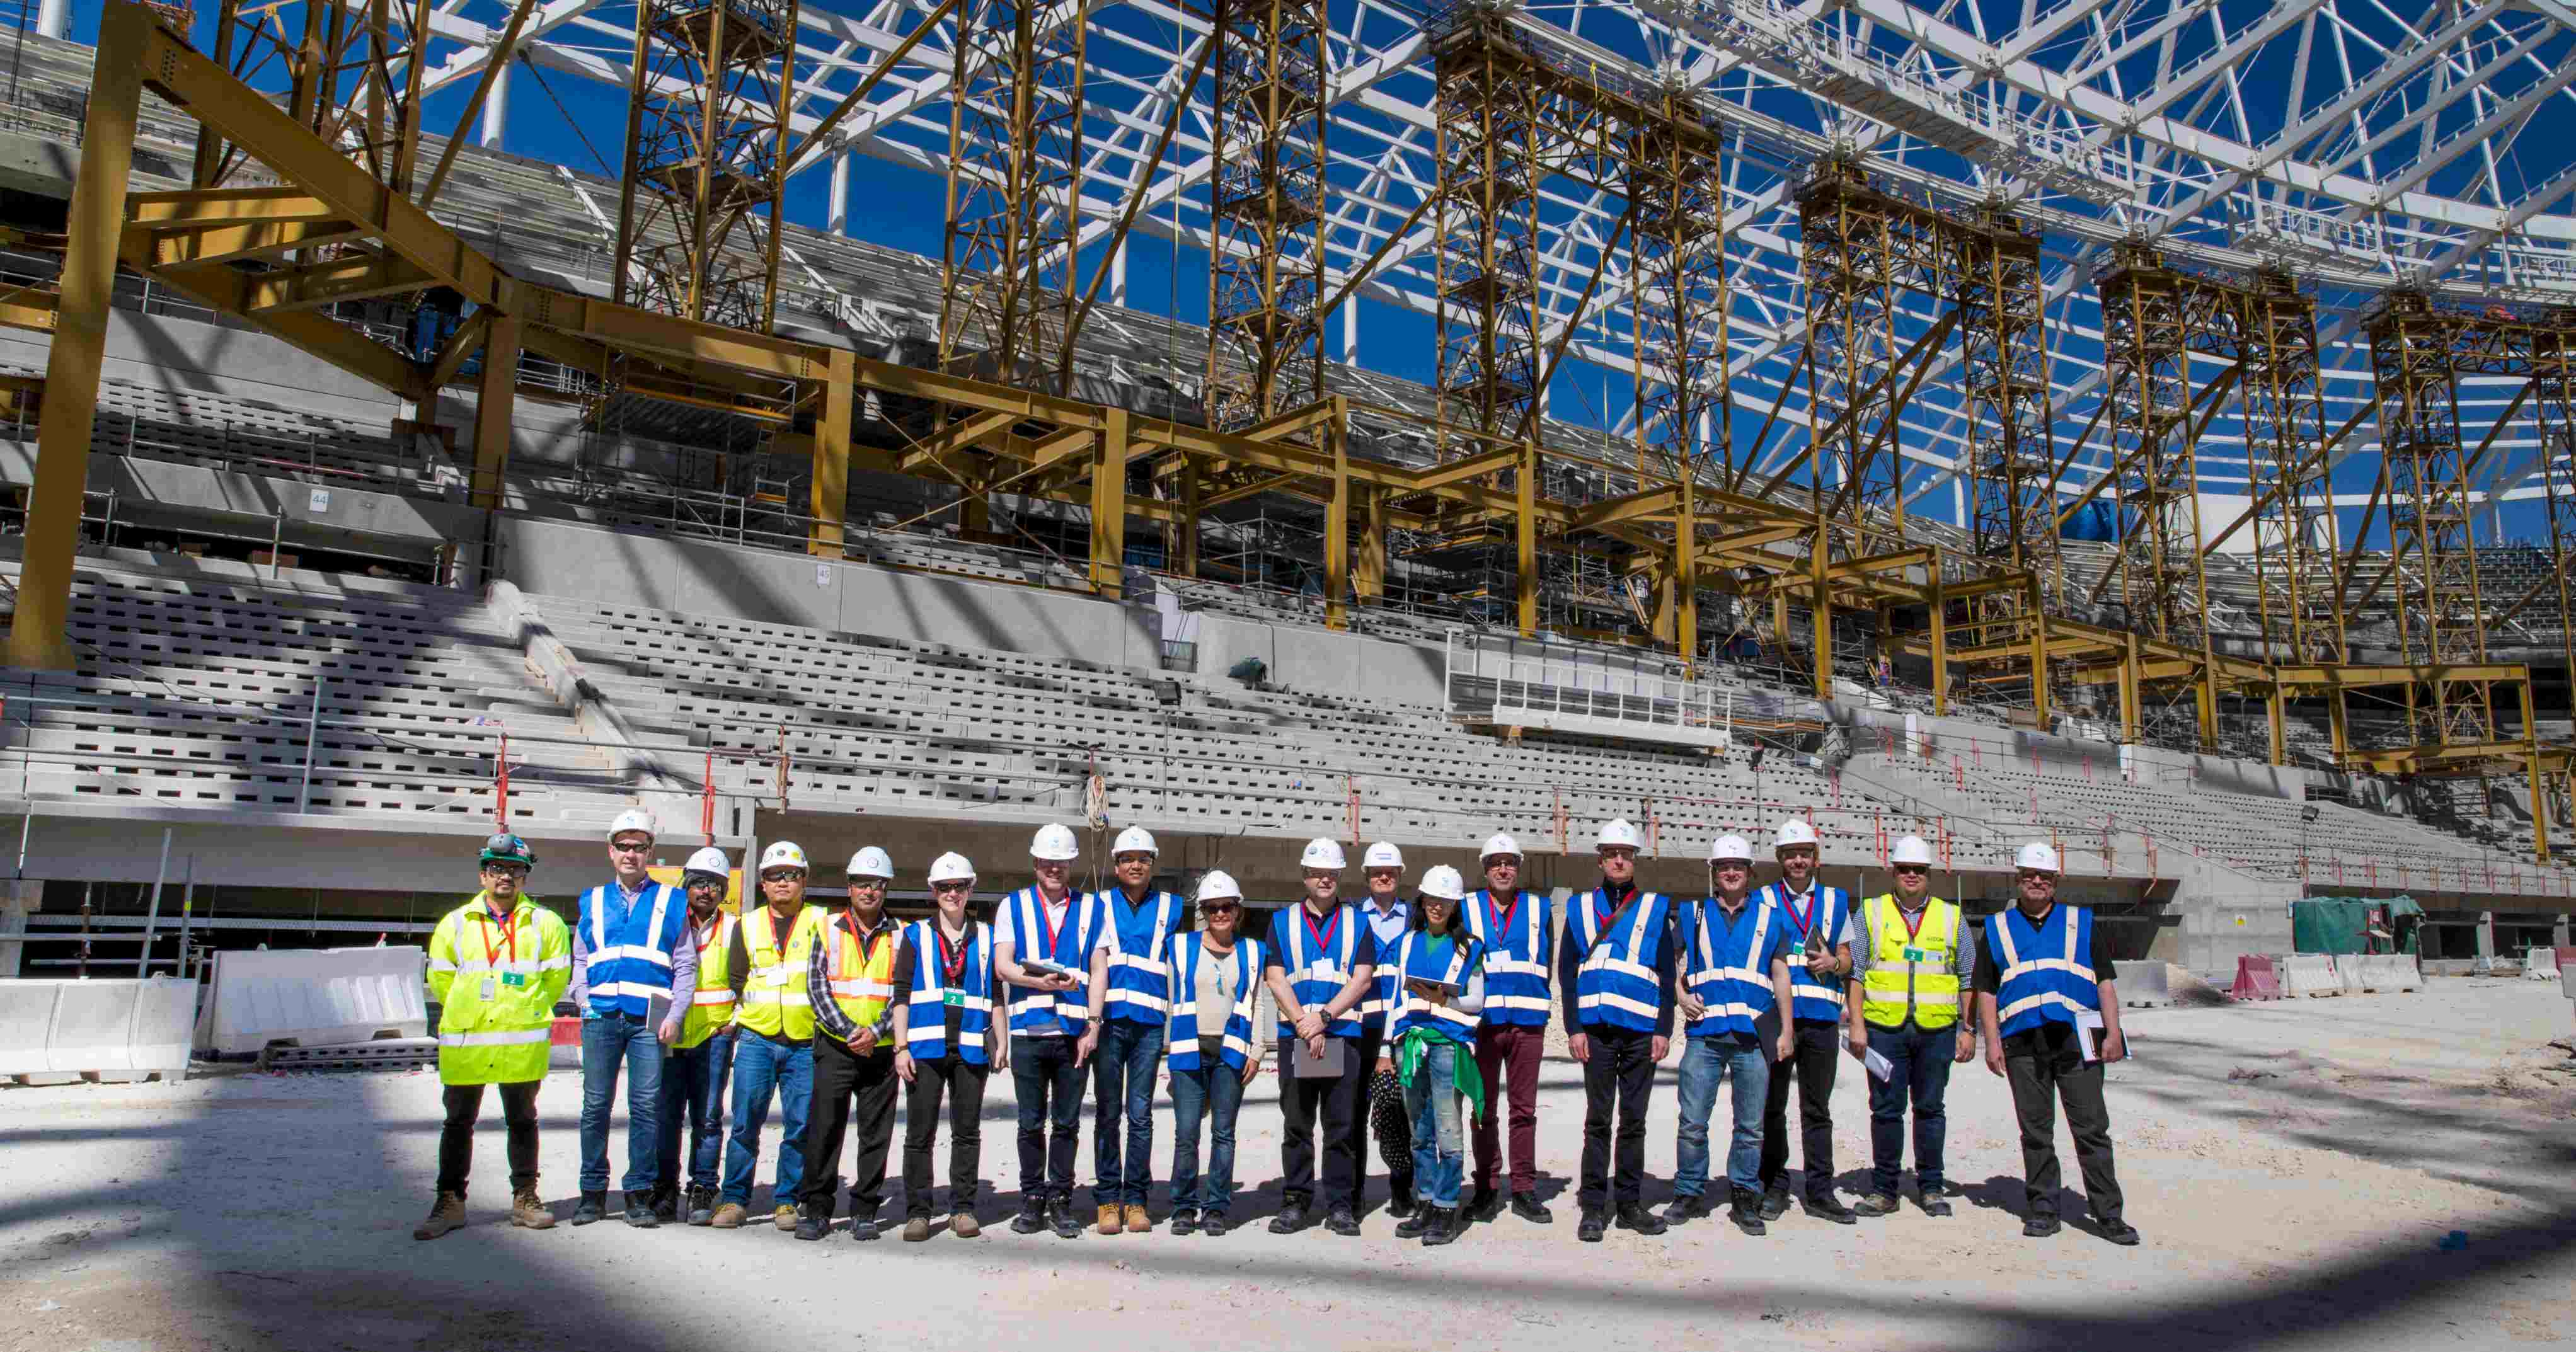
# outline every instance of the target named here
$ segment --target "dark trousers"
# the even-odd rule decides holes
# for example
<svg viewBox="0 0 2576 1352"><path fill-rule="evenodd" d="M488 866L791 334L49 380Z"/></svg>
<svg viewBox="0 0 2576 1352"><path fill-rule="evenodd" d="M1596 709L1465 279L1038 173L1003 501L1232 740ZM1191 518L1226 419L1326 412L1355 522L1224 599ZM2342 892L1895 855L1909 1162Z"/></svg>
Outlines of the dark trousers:
<svg viewBox="0 0 2576 1352"><path fill-rule="evenodd" d="M1867 1044L1890 1063L1888 1079L1870 1079L1873 1194L1894 1197L1900 1188L1907 1109L1911 1104L1918 1190L1927 1199L1940 1191L1944 1183L1945 1099L1958 1039L1956 1028L1922 1030L1911 1025L1896 1030L1867 1025Z"/></svg>
<svg viewBox="0 0 2576 1352"><path fill-rule="evenodd" d="M1013 1035L1011 1065L1017 1102L1018 1148L1023 1209L1036 1209L1049 1199L1070 1201L1084 1076L1074 1063L1076 1038L1068 1036L1036 1037Z"/></svg>
<svg viewBox="0 0 2576 1352"><path fill-rule="evenodd" d="M1795 1020L1792 1057L1772 1064L1765 1108L1760 1177L1765 1192L1784 1189L1789 1156L1787 1117L1793 1079L1799 1103L1806 1195L1811 1198L1828 1197L1834 1190L1833 1140L1830 1101L1843 1044L1839 1024L1822 1020Z"/></svg>
<svg viewBox="0 0 2576 1352"><path fill-rule="evenodd" d="M1589 1059L1582 1065L1586 1104L1578 1204L1587 1213L1641 1202L1648 1101L1656 1066L1652 1051L1653 1033L1601 1025L1587 1025L1583 1030L1589 1042Z"/></svg>
<svg viewBox="0 0 2576 1352"><path fill-rule="evenodd" d="M689 1187L713 1190L720 1184L726 1099L735 1035L731 1030L715 1034L694 1048L666 1050L659 1121L659 1186L666 1191L676 1190L684 1181ZM682 1159L683 1128L687 1132L687 1160Z"/></svg>
<svg viewBox="0 0 2576 1352"><path fill-rule="evenodd" d="M485 1085L446 1085L443 1090L445 1116L440 1136L438 1191L465 1194L476 1126ZM507 1130L507 1153L513 1192L534 1187L538 1177L538 1123L536 1099L541 1080L499 1084L498 1088Z"/></svg>
<svg viewBox="0 0 2576 1352"><path fill-rule="evenodd" d="M1285 1119L1283 1134L1283 1200L1294 1207L1308 1204L1315 1196L1317 1119L1320 1112L1322 1141L1321 1200L1326 1211L1354 1206L1358 1179L1357 1133L1355 1126L1363 1083L1374 1066L1360 1059L1358 1039L1344 1039L1343 1071L1339 1076L1299 1078L1293 1072L1296 1043L1293 1037L1282 1037L1279 1064L1290 1071L1281 1080L1281 1101Z"/></svg>
<svg viewBox="0 0 2576 1352"><path fill-rule="evenodd" d="M1094 1079L1096 1180L1093 1191L1095 1204L1145 1206L1150 1189L1154 1097L1166 1033L1165 1024L1114 1019L1106 1021L1090 1064Z"/></svg>
<svg viewBox="0 0 2576 1352"><path fill-rule="evenodd" d="M2114 1155L2104 1094L2104 1065L2099 1062L2084 1062L2072 1026L2050 1022L2033 1032L2005 1040L2005 1064L2020 1129L2028 1210L2035 1215L2057 1215L2061 1173L2055 1146L2056 1107L2062 1098L2090 1208L2098 1221L2119 1221L2125 1203L2114 1173Z"/></svg>
<svg viewBox="0 0 2576 1352"><path fill-rule="evenodd" d="M805 1138L800 1202L820 1215L831 1216L845 1129L854 1125L858 1140L850 1191L850 1215L860 1224L873 1220L882 1204L899 1086L891 1052L882 1045L872 1054L862 1058L834 1037L818 1034L814 1040L814 1077Z"/></svg>
<svg viewBox="0 0 2576 1352"><path fill-rule="evenodd" d="M1361 1111L1356 1114L1358 1138L1354 1149L1364 1175L1359 1195L1364 1201L1368 1135L1377 1135L1379 1155L1388 1168L1391 1198L1410 1202L1413 1195L1415 1164L1412 1144L1413 1128L1405 1107L1404 1088L1391 1065L1382 1072L1377 1069L1379 1061L1390 1056L1393 1048L1382 1031L1363 1034L1363 1064L1368 1068L1363 1083Z"/></svg>
<svg viewBox="0 0 2576 1352"><path fill-rule="evenodd" d="M1536 1097L1545 1039L1544 1026L1487 1024L1478 1030L1475 1057L1486 1091L1484 1111L1476 1116L1471 1142L1475 1193L1493 1193L1503 1168L1503 1140L1498 1128L1498 1115L1507 1105L1511 1192L1516 1194L1533 1193L1536 1187L1535 1135L1537 1118Z"/></svg>
<svg viewBox="0 0 2576 1352"><path fill-rule="evenodd" d="M902 1165L908 1217L927 1218L933 1213L932 1155L939 1128L943 1096L947 1105L950 1132L949 1183L949 1215L972 1213L980 1190L981 1112L990 1066L970 1064L953 1053L934 1060L915 1060L915 1077L906 1096L906 1131Z"/></svg>

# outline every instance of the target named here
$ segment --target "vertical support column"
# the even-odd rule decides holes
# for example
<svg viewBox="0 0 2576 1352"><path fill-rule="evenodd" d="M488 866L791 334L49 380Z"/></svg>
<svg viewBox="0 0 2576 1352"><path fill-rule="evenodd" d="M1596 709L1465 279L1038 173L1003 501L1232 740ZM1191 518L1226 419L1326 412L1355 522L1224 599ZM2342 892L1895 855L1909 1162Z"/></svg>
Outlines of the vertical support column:
<svg viewBox="0 0 2576 1352"><path fill-rule="evenodd" d="M1936 717L1948 715L1948 627L1943 589L1941 556L1936 548L1929 581L1931 650L1931 675L1933 691L1933 712Z"/></svg>
<svg viewBox="0 0 2576 1352"><path fill-rule="evenodd" d="M2525 757L2533 828L2536 862L2549 863L2548 808L2536 729L2534 702L2531 682L2527 677L2520 684L2520 701L2523 736L2529 749Z"/></svg>
<svg viewBox="0 0 2576 1352"><path fill-rule="evenodd" d="M1361 541L1354 565L1355 590L1361 603L1373 604L1383 602L1388 565L1387 530L1390 510L1383 485L1356 485L1363 509Z"/></svg>
<svg viewBox="0 0 2576 1352"><path fill-rule="evenodd" d="M41 904L44 884L41 880L22 879L0 882L0 979L17 978L23 974L23 937L29 929L29 917Z"/></svg>
<svg viewBox="0 0 2576 1352"><path fill-rule="evenodd" d="M37 31L41 36L56 40L67 40L70 0L42 0L38 10Z"/></svg>
<svg viewBox="0 0 2576 1352"><path fill-rule="evenodd" d="M2346 701L2343 689L2338 685L2331 693L2328 703L2330 740L2334 761L2339 766L2350 752Z"/></svg>
<svg viewBox="0 0 2576 1352"><path fill-rule="evenodd" d="M1675 555L1673 571L1675 641L1688 678L1696 677L1698 622L1696 606L1697 576L1695 466L1686 466L1678 481L1679 493L1675 523Z"/></svg>
<svg viewBox="0 0 2576 1352"><path fill-rule="evenodd" d="M2119 693L2123 744L2137 744L2140 735L2142 692L2142 675L2138 653L2138 635L2133 631L2125 633Z"/></svg>
<svg viewBox="0 0 2576 1352"><path fill-rule="evenodd" d="M826 232L845 237L849 234L848 200L852 152L846 149L831 153L831 165Z"/></svg>
<svg viewBox="0 0 2576 1352"><path fill-rule="evenodd" d="M2044 732L2052 727L2047 666L2047 614L2043 604L2045 582L2040 574L2033 572L2026 597L2027 613L2031 629L2030 676L2033 707L2037 727Z"/></svg>
<svg viewBox="0 0 2576 1352"><path fill-rule="evenodd" d="M495 150L503 149L508 105L511 71L507 62L493 74L481 112L476 141L478 147Z"/></svg>
<svg viewBox="0 0 2576 1352"><path fill-rule="evenodd" d="M1344 424L1337 418L1325 430L1334 464L1324 525L1325 613L1327 628L1338 630L1348 627L1348 594L1350 583L1350 527L1353 486L1349 475L1348 445Z"/></svg>
<svg viewBox="0 0 2576 1352"><path fill-rule="evenodd" d="M88 104L82 153L72 192L58 312L41 405L38 452L23 544L22 570L8 645L9 665L48 670L70 670L77 660L67 638L68 611L120 235L122 229L151 19L139 4L111 3L106 6ZM56 27L60 14L49 4Z"/></svg>
<svg viewBox="0 0 2576 1352"><path fill-rule="evenodd" d="M2203 661L2194 687L2199 727L2198 731L2201 750L2214 751L2218 744L2218 693L2214 664Z"/></svg>
<svg viewBox="0 0 2576 1352"><path fill-rule="evenodd" d="M1184 576L1194 578L1199 576L1200 550L1200 520L1203 496L1203 478L1198 458L1184 454L1180 459L1181 514L1171 552L1179 572Z"/></svg>
<svg viewBox="0 0 2576 1352"><path fill-rule="evenodd" d="M809 555L837 559L843 558L853 423L857 393L855 386L855 354L846 348L830 348L825 371L823 396L814 427L812 468L809 493Z"/></svg>
<svg viewBox="0 0 2576 1352"><path fill-rule="evenodd" d="M1091 582L1095 594L1116 600L1122 593L1126 507L1126 470L1130 441L1129 431L1130 415L1126 409L1112 406L1106 410L1098 451L1091 470Z"/></svg>
<svg viewBox="0 0 2576 1352"><path fill-rule="evenodd" d="M1827 522L1820 515L1815 526L1809 558L1811 589L1811 625L1813 652L1813 679L1816 698L1829 701L1832 696L1832 604L1827 573L1828 567L1829 532Z"/></svg>
<svg viewBox="0 0 2576 1352"><path fill-rule="evenodd" d="M514 316L495 316L488 329L479 384L474 443L475 465L470 486L470 503L477 508L494 511L503 505L506 476L512 452L515 381L521 353L522 321Z"/></svg>
<svg viewBox="0 0 2576 1352"><path fill-rule="evenodd" d="M1538 626L1538 587L1536 493L1539 465L1538 449L1534 442L1522 442L1519 464L1514 476L1516 535L1516 609L1519 632L1526 637L1535 637Z"/></svg>
<svg viewBox="0 0 2576 1352"><path fill-rule="evenodd" d="M2277 683L2270 687L2266 702L2269 742L2269 763L2278 766L2285 764L2286 737L2284 704L2286 696L2282 687Z"/></svg>

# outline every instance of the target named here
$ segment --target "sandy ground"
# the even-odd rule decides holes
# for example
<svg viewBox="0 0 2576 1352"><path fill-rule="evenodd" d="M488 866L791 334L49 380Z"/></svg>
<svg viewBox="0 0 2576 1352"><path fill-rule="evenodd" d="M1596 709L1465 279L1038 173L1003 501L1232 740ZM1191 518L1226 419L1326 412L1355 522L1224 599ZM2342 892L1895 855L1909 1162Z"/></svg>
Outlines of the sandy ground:
<svg viewBox="0 0 2576 1352"><path fill-rule="evenodd" d="M497 1103L486 1109L471 1227L429 1244L410 1239L433 1180L439 1097L431 1074L241 1075L180 1083L1 1090L0 1349L479 1348L948 1347L1037 1334L1123 1347L1587 1348L1606 1338L1637 1347L2322 1348L2504 1347L2576 1336L2576 1127L2570 1009L2552 984L2448 979L2428 993L2130 1013L2138 1059L2115 1070L2110 1093L2129 1214L2147 1243L2124 1251L2073 1227L2049 1242L2021 1238L2019 1161L2006 1090L1979 1065L1961 1067L1950 1097L1949 1167L1966 1203L1946 1221L1915 1212L1846 1229L1794 1213L1757 1240L1719 1222L1582 1246L1571 1233L1582 1098L1575 1066L1552 1062L1543 1081L1541 1147L1558 1223L1542 1229L1508 1216L1439 1251L1394 1239L1380 1211L1363 1238L1270 1235L1256 1224L1225 1237L1018 1237L1000 1225L1017 1188L1007 1089L987 1102L985 1239L802 1244L770 1229L509 1228ZM1238 1216L1266 1217L1277 1201L1278 1116L1267 1080L1245 1109ZM567 1215L576 1172L577 1076L558 1072L543 1091L545 1192ZM1867 1169L1865 1092L1847 1062L1837 1094L1837 1163L1848 1189ZM1655 1096L1648 1198L1666 1197L1675 1113L1669 1064Z"/></svg>

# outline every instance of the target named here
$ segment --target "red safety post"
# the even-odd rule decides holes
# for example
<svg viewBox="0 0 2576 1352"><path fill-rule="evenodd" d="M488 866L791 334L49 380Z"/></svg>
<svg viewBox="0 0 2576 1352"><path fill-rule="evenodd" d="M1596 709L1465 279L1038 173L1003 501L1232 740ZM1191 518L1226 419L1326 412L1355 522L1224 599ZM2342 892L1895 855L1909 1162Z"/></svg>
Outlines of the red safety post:
<svg viewBox="0 0 2576 1352"><path fill-rule="evenodd" d="M1554 797L1554 815L1559 855L1565 854L1568 848L1567 825L1567 816L1562 800L1562 788L1558 787L1551 790Z"/></svg>
<svg viewBox="0 0 2576 1352"><path fill-rule="evenodd" d="M1953 755L1954 781L1957 791L1964 792L1964 766L1960 759Z"/></svg>
<svg viewBox="0 0 2576 1352"><path fill-rule="evenodd" d="M1347 811L1347 830L1349 839L1355 846L1360 842L1360 794L1356 787L1356 777L1346 775Z"/></svg>
<svg viewBox="0 0 2576 1352"><path fill-rule="evenodd" d="M507 734L505 729L500 735L498 751L496 755L495 792L496 830L507 833L509 827L508 810L508 765Z"/></svg>
<svg viewBox="0 0 2576 1352"><path fill-rule="evenodd" d="M1946 870L1951 867L1951 843L1945 814L1937 819L1941 865Z"/></svg>
<svg viewBox="0 0 2576 1352"><path fill-rule="evenodd" d="M1971 756L1977 768L1982 769L1981 740L1971 740Z"/></svg>
<svg viewBox="0 0 2576 1352"><path fill-rule="evenodd" d="M2093 779L2093 760L2088 756L2083 759L2084 777L2089 784Z"/></svg>
<svg viewBox="0 0 2576 1352"><path fill-rule="evenodd" d="M713 757L711 748L706 754L704 774L702 778L702 833L706 836L708 844L712 845L715 838L716 793L713 778Z"/></svg>

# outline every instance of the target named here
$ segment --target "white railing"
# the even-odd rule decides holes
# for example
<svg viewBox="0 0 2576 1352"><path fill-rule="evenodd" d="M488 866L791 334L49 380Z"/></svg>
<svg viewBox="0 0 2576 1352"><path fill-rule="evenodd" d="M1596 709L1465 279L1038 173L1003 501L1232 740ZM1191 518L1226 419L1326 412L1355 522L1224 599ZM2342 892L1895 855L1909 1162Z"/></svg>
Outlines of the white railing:
<svg viewBox="0 0 2576 1352"><path fill-rule="evenodd" d="M1722 747L1731 741L1738 691L1685 678L1671 660L1470 631L1452 626L1444 635L1445 682L1452 719Z"/></svg>

